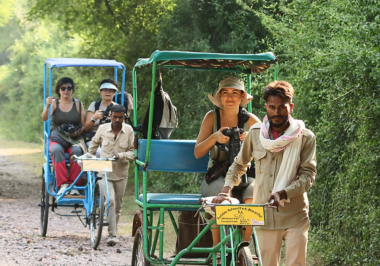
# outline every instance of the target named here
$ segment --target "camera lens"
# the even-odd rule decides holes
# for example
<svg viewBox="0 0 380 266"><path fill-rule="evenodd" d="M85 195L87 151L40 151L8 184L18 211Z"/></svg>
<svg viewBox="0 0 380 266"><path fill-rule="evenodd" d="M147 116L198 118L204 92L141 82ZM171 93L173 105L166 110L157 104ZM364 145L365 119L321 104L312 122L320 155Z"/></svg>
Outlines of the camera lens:
<svg viewBox="0 0 380 266"><path fill-rule="evenodd" d="M66 132L67 132L67 128L68 130L67 125L68 124L63 124L60 126L61 130L61 131Z"/></svg>
<svg viewBox="0 0 380 266"><path fill-rule="evenodd" d="M69 125L67 132L71 134L74 134L76 131L75 127L71 125Z"/></svg>

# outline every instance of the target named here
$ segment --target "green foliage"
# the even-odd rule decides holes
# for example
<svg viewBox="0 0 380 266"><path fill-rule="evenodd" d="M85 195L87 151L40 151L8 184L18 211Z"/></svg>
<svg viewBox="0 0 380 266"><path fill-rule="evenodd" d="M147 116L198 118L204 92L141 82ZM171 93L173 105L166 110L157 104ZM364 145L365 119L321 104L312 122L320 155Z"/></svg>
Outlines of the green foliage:
<svg viewBox="0 0 380 266"><path fill-rule="evenodd" d="M378 130L380 123L380 61L379 22L380 4L374 0L279 1L229 0L156 0L150 1L124 0L58 1L38 0L28 1L20 0L8 1L0 0L0 80L0 115L1 131L10 137L37 142L42 136L41 112L43 107L42 87L44 59L51 57L75 57L113 59L124 63L127 69L126 88L131 91L131 71L138 57L148 57L155 49L232 53L257 53L272 50L280 60L280 78L292 83L296 91L294 116L303 120L317 136L318 173L316 183L309 193L312 225L309 246L310 262L314 265L379 265L380 231L379 185L380 161L379 151L380 137ZM172 134L173 139L196 138L205 113L214 107L206 96L217 88L219 80L229 74L218 72L179 70L161 70L163 74L163 86L179 110L179 126ZM98 99L98 83L102 78L114 77L110 69L79 68L75 69L55 69L54 82L63 75L72 76L77 85L76 95L87 107L90 102ZM153 172L149 185L157 191L198 192L202 177L190 175L179 179L177 174L162 175ZM138 70L138 123L142 123L151 90L150 70ZM273 79L273 69L252 78L253 110L261 119L265 113L261 92L264 85ZM30 10L27 21L24 13Z"/></svg>
<svg viewBox="0 0 380 266"><path fill-rule="evenodd" d="M378 225L380 221L378 204L380 164L378 150L380 135L377 130L380 126L379 53L379 3L375 1L332 1L314 2L302 1L280 1L280 5L272 7L272 12L282 16L262 14L262 19L271 31L275 39L272 45L280 60L280 79L285 79L291 82L295 88L297 97L295 101L295 116L303 118L317 136L318 173L315 185L310 192L312 230L312 240L310 246L323 265L376 265L380 262Z"/></svg>
<svg viewBox="0 0 380 266"><path fill-rule="evenodd" d="M197 1L177 0L172 12L168 12L159 21L158 50L173 50L230 53L257 53L265 51L265 45L260 44L259 40L268 34L267 30L263 28L255 11L261 5L256 1L230 1L208 0ZM173 102L178 107L179 123L178 128L173 131L172 138L181 139L196 139L203 119L206 113L215 107L209 100L207 95L218 89L219 80L229 75L239 75L235 73L185 70L163 70L163 87L167 89ZM199 192L199 188L202 177L198 178L194 186L188 186L191 177L179 181L176 175L165 176L166 181L159 184L155 183L155 188L165 191L177 190L176 184L186 184L187 189L192 188L192 192ZM253 95L258 96L264 84L272 80L273 72L268 70L268 74L253 77ZM260 97L255 97L254 106L262 108L263 104L259 103ZM246 79L245 75L240 75L241 78Z"/></svg>
<svg viewBox="0 0 380 266"><path fill-rule="evenodd" d="M0 0L0 27L1 27L8 23L10 19L14 16L14 1L12 0Z"/></svg>
<svg viewBox="0 0 380 266"><path fill-rule="evenodd" d="M43 63L46 57L70 57L71 52L75 51L75 41L69 39L67 35L62 33L58 24L50 23L46 21L38 24L34 22L28 22L23 25L27 30L22 34L20 30L21 37L15 40L12 46L7 49L9 63L0 66L0 114L2 126L1 129L3 134L10 138L36 142L42 138L43 126L41 118L41 114L43 107ZM5 27L7 32L7 27L14 28L14 24L11 23Z"/></svg>

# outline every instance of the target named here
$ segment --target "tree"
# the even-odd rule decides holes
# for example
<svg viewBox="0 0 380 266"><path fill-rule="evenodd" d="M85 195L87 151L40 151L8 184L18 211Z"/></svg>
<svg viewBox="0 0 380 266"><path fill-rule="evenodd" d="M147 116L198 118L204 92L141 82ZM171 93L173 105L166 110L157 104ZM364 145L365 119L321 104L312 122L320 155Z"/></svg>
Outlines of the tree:
<svg viewBox="0 0 380 266"><path fill-rule="evenodd" d="M274 36L273 48L280 59L280 79L285 79L291 82L296 89L295 111L317 135L318 172L315 186L310 192L312 230L310 250L319 255L323 265L377 265L380 259L379 246L380 231L376 225L380 222L380 210L378 206L380 162L378 152L379 135L377 129L380 125L379 54L379 4L375 1L300 1L282 1L268 13L268 9L261 13L262 20Z"/></svg>

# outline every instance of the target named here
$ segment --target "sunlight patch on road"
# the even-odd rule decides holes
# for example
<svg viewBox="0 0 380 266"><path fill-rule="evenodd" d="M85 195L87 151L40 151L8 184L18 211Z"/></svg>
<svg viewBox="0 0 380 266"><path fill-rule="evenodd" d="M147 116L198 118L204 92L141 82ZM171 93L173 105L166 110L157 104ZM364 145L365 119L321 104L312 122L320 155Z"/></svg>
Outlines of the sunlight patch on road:
<svg viewBox="0 0 380 266"><path fill-rule="evenodd" d="M8 156L19 155L35 153L43 152L43 149L29 149L15 148L1 149L0 147L0 156Z"/></svg>

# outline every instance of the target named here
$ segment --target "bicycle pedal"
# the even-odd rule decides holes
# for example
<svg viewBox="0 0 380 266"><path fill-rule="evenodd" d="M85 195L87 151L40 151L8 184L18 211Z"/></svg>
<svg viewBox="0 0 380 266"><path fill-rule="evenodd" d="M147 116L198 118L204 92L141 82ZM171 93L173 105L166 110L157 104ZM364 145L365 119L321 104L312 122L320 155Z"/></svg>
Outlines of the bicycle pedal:
<svg viewBox="0 0 380 266"><path fill-rule="evenodd" d="M73 213L78 214L82 213L82 210L71 210L71 213L75 214Z"/></svg>

